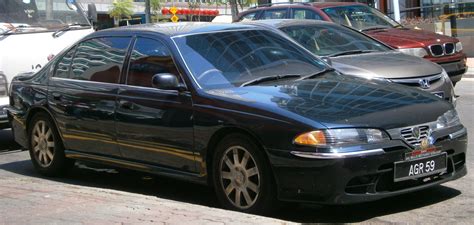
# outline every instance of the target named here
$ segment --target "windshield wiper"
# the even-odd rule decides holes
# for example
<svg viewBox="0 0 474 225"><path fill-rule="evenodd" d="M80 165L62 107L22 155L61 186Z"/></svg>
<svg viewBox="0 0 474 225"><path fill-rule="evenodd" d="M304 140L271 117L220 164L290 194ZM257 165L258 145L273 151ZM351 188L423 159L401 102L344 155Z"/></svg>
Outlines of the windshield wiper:
<svg viewBox="0 0 474 225"><path fill-rule="evenodd" d="M325 74L329 72L332 72L336 70L333 68L328 67L316 73L304 76L297 80L313 79L312 78Z"/></svg>
<svg viewBox="0 0 474 225"><path fill-rule="evenodd" d="M241 87L258 84L263 82L272 81L288 78L297 78L302 76L300 75L292 74L289 74L285 75L278 75L261 77L251 80L245 82L240 85L240 87Z"/></svg>
<svg viewBox="0 0 474 225"><path fill-rule="evenodd" d="M374 30L387 29L390 27L386 26L370 26L372 27L368 27L360 30L364 32L365 31Z"/></svg>
<svg viewBox="0 0 474 225"><path fill-rule="evenodd" d="M9 34L14 33L18 30L17 29L21 28L19 29L24 28L28 26L21 25L20 26L14 27L15 26L7 27L7 30L4 31L0 33L0 36L3 36Z"/></svg>
<svg viewBox="0 0 474 225"><path fill-rule="evenodd" d="M65 32L71 30L76 27L90 27L90 24L72 23L74 24L69 24L66 26L56 31L52 34L53 38L54 36L55 38L60 36L59 34L63 32Z"/></svg>
<svg viewBox="0 0 474 225"><path fill-rule="evenodd" d="M365 53L376 52L375 50L350 50L348 51L338 52L333 54L327 55L330 57L335 57L345 55L361 54Z"/></svg>

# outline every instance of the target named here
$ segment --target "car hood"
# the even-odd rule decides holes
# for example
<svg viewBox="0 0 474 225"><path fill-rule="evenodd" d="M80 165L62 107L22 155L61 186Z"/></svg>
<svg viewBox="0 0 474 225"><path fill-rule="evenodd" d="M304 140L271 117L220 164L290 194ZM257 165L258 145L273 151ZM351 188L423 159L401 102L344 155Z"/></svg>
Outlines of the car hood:
<svg viewBox="0 0 474 225"><path fill-rule="evenodd" d="M365 33L395 48L407 48L422 47L426 47L433 44L449 42L457 42L458 40L449 36L441 35L428 31L411 29L407 28L390 28L388 29L373 30L365 32Z"/></svg>
<svg viewBox="0 0 474 225"><path fill-rule="evenodd" d="M401 53L394 51L390 51L386 52L382 52L333 57L331 59L333 66L341 72L348 74L370 78L376 77L387 78L405 78L420 77L430 75L439 74L442 72L442 68L438 65L422 58Z"/></svg>
<svg viewBox="0 0 474 225"><path fill-rule="evenodd" d="M388 129L403 127L434 121L453 106L428 93L393 83L334 74L327 74L314 79L299 81L287 81L260 86L252 86L224 89L216 89L205 91L209 94L220 97L226 100L221 107L233 107L237 110L252 114L272 114L280 119L296 120L307 125L314 124L320 124L328 128L345 127L366 127Z"/></svg>

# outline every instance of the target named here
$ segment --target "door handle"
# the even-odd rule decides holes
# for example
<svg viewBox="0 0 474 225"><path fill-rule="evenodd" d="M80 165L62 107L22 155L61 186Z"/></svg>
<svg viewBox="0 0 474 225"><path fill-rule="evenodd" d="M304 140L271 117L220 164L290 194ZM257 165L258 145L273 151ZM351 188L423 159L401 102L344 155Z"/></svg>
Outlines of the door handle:
<svg viewBox="0 0 474 225"><path fill-rule="evenodd" d="M132 110L136 107L134 107L134 103L129 101L119 101L119 106L124 109Z"/></svg>
<svg viewBox="0 0 474 225"><path fill-rule="evenodd" d="M53 96L53 100L60 101L62 97L62 95L58 93L53 93L52 96Z"/></svg>

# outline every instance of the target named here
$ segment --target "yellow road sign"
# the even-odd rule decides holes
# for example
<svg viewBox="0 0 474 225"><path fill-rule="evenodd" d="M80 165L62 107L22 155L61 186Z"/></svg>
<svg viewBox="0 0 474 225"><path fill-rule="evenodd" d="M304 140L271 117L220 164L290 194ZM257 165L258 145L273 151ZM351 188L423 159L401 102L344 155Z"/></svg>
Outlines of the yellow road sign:
<svg viewBox="0 0 474 225"><path fill-rule="evenodd" d="M173 6L174 7L171 7L169 11L173 14L176 14L178 10L177 8Z"/></svg>
<svg viewBox="0 0 474 225"><path fill-rule="evenodd" d="M171 17L171 21L175 23L178 22L179 18L175 15L174 15Z"/></svg>

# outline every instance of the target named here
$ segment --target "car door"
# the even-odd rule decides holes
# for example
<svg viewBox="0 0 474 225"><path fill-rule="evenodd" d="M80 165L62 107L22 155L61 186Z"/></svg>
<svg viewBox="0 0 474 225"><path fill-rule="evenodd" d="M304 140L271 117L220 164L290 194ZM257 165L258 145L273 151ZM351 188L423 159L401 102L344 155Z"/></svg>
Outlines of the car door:
<svg viewBox="0 0 474 225"><path fill-rule="evenodd" d="M145 37L137 37L130 55L127 77L120 89L118 94L117 123L117 140L124 157L137 161L188 172L195 172L195 158L193 152L193 123L192 118L193 114L191 97L189 93L184 93L173 90L163 90L152 87L152 78L155 74L166 73L176 76L183 82L169 50L164 43L158 40Z"/></svg>
<svg viewBox="0 0 474 225"><path fill-rule="evenodd" d="M56 63L53 76L50 80L50 86L48 96L48 100L62 136L65 147L69 150L120 157L120 152L116 144L115 131L115 119L116 101L122 68L131 37L103 37L83 41L60 57Z"/></svg>

